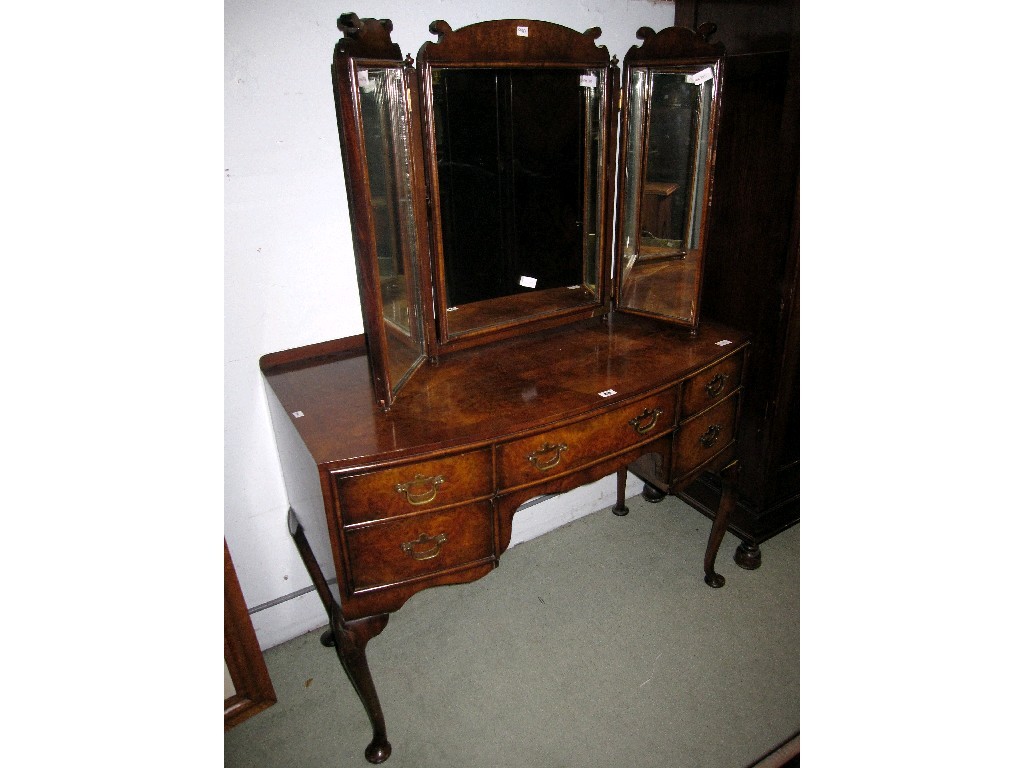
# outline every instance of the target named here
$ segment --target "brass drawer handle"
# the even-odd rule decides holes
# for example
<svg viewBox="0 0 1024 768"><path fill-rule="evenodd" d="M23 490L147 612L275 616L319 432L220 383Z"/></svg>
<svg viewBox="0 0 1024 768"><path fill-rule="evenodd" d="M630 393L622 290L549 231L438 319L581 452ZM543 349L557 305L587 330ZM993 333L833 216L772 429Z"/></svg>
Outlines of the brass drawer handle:
<svg viewBox="0 0 1024 768"><path fill-rule="evenodd" d="M528 456L529 462L537 469L543 471L548 470L559 464L562 452L566 451L568 446L564 443L553 445L545 442L541 448Z"/></svg>
<svg viewBox="0 0 1024 768"><path fill-rule="evenodd" d="M400 545L401 549L408 554L414 559L420 561L431 559L439 555L441 549L441 545L447 541L447 534L441 533L432 537L428 537L426 533L422 533L418 538L412 541L406 542ZM429 542L431 546L424 548Z"/></svg>
<svg viewBox="0 0 1024 768"><path fill-rule="evenodd" d="M707 430L699 439L700 444L705 448L709 448L717 442L722 428L720 424L712 424Z"/></svg>
<svg viewBox="0 0 1024 768"><path fill-rule="evenodd" d="M632 426L636 433L642 435L652 430L663 412L663 408L657 407L652 411L645 407L642 414L630 420L628 423Z"/></svg>
<svg viewBox="0 0 1024 768"><path fill-rule="evenodd" d="M719 373L712 378L705 387L706 390L709 397L713 398L719 395L723 391L728 378L728 374Z"/></svg>
<svg viewBox="0 0 1024 768"><path fill-rule="evenodd" d="M429 503L435 499L438 487L445 482L445 478L440 475L432 477L428 477L417 473L411 481L395 485L395 491L404 496L411 505L421 505Z"/></svg>

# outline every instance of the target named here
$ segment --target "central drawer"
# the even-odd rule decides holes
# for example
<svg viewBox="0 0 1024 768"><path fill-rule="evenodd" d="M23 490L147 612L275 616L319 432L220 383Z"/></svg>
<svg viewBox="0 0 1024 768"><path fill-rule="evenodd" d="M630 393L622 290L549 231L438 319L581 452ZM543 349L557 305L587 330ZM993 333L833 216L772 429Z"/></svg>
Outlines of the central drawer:
<svg viewBox="0 0 1024 768"><path fill-rule="evenodd" d="M491 501L486 501L345 529L344 534L349 569L349 580L353 593L438 573L492 557L494 553L493 515Z"/></svg>
<svg viewBox="0 0 1024 768"><path fill-rule="evenodd" d="M674 422L674 396L670 389L635 403L537 435L498 445L495 449L499 489L506 489L537 482L569 472L652 439L672 430Z"/></svg>

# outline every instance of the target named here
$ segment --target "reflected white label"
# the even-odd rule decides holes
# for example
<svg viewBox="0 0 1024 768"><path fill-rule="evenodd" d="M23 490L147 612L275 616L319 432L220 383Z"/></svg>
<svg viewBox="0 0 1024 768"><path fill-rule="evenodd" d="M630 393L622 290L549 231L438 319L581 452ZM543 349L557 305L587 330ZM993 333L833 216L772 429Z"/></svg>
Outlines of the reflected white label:
<svg viewBox="0 0 1024 768"><path fill-rule="evenodd" d="M609 389L604 391L597 393L602 397L606 398L617 394L617 391L613 389Z"/></svg>
<svg viewBox="0 0 1024 768"><path fill-rule="evenodd" d="M694 84L700 84L712 78L714 74L712 68L706 68L692 75L686 75L686 82Z"/></svg>
<svg viewBox="0 0 1024 768"><path fill-rule="evenodd" d="M716 343L717 346L725 346L730 344L733 342L730 340L721 340L717 342Z"/></svg>
<svg viewBox="0 0 1024 768"><path fill-rule="evenodd" d="M300 418L304 416L304 413L301 411L297 411L290 414L295 418Z"/></svg>

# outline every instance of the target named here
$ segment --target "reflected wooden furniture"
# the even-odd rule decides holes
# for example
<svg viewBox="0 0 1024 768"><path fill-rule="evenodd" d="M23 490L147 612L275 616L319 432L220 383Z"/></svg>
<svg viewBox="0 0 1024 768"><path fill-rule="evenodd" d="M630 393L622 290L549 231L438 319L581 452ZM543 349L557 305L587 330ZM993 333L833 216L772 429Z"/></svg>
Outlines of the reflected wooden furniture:
<svg viewBox="0 0 1024 768"><path fill-rule="evenodd" d="M234 689L234 694L225 697L225 731L276 703L276 695L255 635L226 541L224 545L225 629L224 661Z"/></svg>
<svg viewBox="0 0 1024 768"><path fill-rule="evenodd" d="M680 188L679 183L646 181L643 185L643 197L641 213L641 226L642 234L648 234L660 238L667 238L672 236L671 222L673 197Z"/></svg>
<svg viewBox="0 0 1024 768"><path fill-rule="evenodd" d="M261 360L292 508L291 529L330 618L329 637L368 711L375 733L365 757L381 763L390 753L382 711L365 658L366 642L385 628L389 614L427 587L473 581L494 570L510 541L513 515L524 502L539 495L566 491L616 472L620 478L616 514L624 514L625 467L642 461L652 479L673 493L705 471L722 471L728 488L734 462L735 426L740 410L747 337L716 323L703 323L698 332L635 316L613 315L450 354L418 371L389 411L378 408L370 378L364 338L360 336L266 356ZM703 579L715 588L725 581L713 568L732 502L725 493L707 545Z"/></svg>

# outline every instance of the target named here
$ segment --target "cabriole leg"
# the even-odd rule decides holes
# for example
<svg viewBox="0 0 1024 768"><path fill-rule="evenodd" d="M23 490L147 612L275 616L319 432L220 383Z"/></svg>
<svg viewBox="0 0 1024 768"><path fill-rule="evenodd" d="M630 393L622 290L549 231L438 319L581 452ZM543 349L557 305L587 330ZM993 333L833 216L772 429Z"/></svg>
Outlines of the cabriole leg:
<svg viewBox="0 0 1024 768"><path fill-rule="evenodd" d="M364 752L367 761L377 764L384 762L390 756L392 749L387 739L385 721L366 658L365 649L367 642L381 632L387 624L390 615L383 614L350 621L345 621L340 607L331 592L296 515L289 509L288 522L289 530L307 570L329 617L330 629L320 637L321 644L334 647L340 662L365 708L373 730L373 739Z"/></svg>
<svg viewBox="0 0 1024 768"><path fill-rule="evenodd" d="M367 760L375 765L384 762L391 754L392 748L387 738L385 721L365 654L365 648L368 641L380 633L388 623L389 615L385 614L347 622L340 619L340 611L335 611L331 622L334 638L334 647L340 662L363 704L372 726L373 738L364 753Z"/></svg>
<svg viewBox="0 0 1024 768"><path fill-rule="evenodd" d="M722 493L720 503L714 519L704 559L704 582L713 588L721 588L724 584L726 579L714 570L715 563L718 551L727 529L729 518L735 506L736 499L735 492L735 483L739 470L739 462L734 460L721 471L722 485Z"/></svg>

